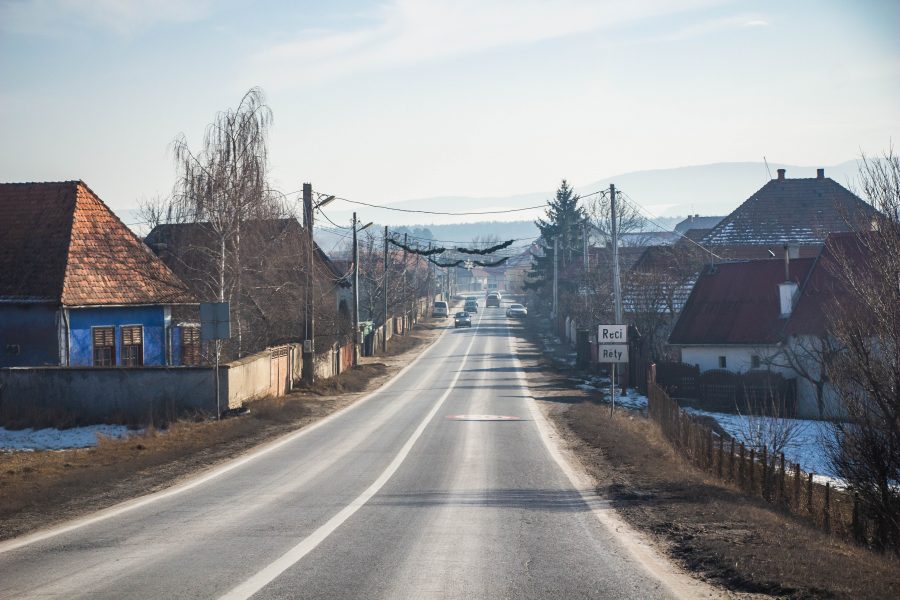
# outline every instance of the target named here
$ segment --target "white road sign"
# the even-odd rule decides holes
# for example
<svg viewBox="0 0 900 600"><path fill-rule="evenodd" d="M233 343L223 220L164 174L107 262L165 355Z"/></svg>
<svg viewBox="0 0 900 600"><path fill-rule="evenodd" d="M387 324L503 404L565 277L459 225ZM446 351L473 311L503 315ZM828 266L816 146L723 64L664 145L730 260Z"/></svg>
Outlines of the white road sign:
<svg viewBox="0 0 900 600"><path fill-rule="evenodd" d="M599 325L597 341L598 344L623 344L627 342L627 325Z"/></svg>
<svg viewBox="0 0 900 600"><path fill-rule="evenodd" d="M598 363L628 363L628 348L627 344L608 344L606 345L598 345Z"/></svg>

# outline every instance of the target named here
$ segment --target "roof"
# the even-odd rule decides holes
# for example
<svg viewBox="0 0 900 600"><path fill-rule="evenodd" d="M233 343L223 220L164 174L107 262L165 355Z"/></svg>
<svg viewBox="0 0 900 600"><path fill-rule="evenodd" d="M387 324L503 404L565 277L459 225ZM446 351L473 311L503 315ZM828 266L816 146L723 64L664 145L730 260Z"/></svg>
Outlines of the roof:
<svg viewBox="0 0 900 600"><path fill-rule="evenodd" d="M840 233L829 236L821 253L803 285L799 298L785 329L787 335L825 335L828 326L827 317L833 308L832 304L836 299L844 303L853 301L848 292L835 274L838 264L835 256L839 254L848 260L850 265L859 265L858 271L863 272L866 268L866 250L855 233Z"/></svg>
<svg viewBox="0 0 900 600"><path fill-rule="evenodd" d="M779 342L786 320L780 317L779 284L785 282L785 268L783 260L757 260L719 264L704 269L697 281L670 336L669 343L677 345L767 345ZM802 285L817 259L801 258L789 262L789 280Z"/></svg>
<svg viewBox="0 0 900 600"><path fill-rule="evenodd" d="M212 262L217 252L208 250L216 245L213 230L208 222L159 224L146 236L145 241L163 260L179 273L194 287L198 294L208 295L205 273L212 272ZM266 254L270 257L269 264L256 269L255 278L263 281L274 278L270 283L281 284L285 278L289 279L299 277L297 272L284 273L284 268L275 268L275 261L282 267L286 256L297 257L288 261L293 266L305 256L306 234L301 224L294 218L250 220L241 238L249 239L262 256L253 258L265 261ZM350 287L352 283L346 272L341 270L318 245L314 244L318 274L341 287Z"/></svg>
<svg viewBox="0 0 900 600"><path fill-rule="evenodd" d="M9 301L47 301L70 306L99 305L176 304L195 302L184 283L140 241L83 181L41 183L0 183L0 270L0 298Z"/></svg>
<svg viewBox="0 0 900 600"><path fill-rule="evenodd" d="M687 230L696 229L711 229L718 225L725 217L723 216L707 216L691 215L677 224L674 228L675 233L686 234Z"/></svg>
<svg viewBox="0 0 900 600"><path fill-rule="evenodd" d="M851 229L848 219L861 226L875 214L875 209L832 179L826 177L785 179L781 173L779 177L768 182L717 225L703 239L703 245L722 245L818 244L823 243L828 234L834 232L845 232Z"/></svg>

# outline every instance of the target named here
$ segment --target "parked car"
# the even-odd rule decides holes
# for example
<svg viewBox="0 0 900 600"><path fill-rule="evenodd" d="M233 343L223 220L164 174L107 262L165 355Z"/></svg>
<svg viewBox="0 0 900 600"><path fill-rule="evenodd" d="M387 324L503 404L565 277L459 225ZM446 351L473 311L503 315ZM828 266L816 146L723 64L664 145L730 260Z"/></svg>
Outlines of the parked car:
<svg viewBox="0 0 900 600"><path fill-rule="evenodd" d="M445 318L449 317L449 309L448 305L446 301L435 301L433 306L432 317L437 318Z"/></svg>
<svg viewBox="0 0 900 600"><path fill-rule="evenodd" d="M513 304L509 306L506 312L506 316L510 318L523 318L527 316L527 309L521 304Z"/></svg>
<svg viewBox="0 0 900 600"><path fill-rule="evenodd" d="M463 311L456 313L454 320L454 324L455 328L462 327L472 327L471 318L468 312Z"/></svg>
<svg viewBox="0 0 900 600"><path fill-rule="evenodd" d="M500 303L501 297L498 292L492 292L487 295L486 302L486 307L500 307Z"/></svg>
<svg viewBox="0 0 900 600"><path fill-rule="evenodd" d="M464 306L464 311L471 313L478 313L478 304L476 300L469 300L467 299Z"/></svg>

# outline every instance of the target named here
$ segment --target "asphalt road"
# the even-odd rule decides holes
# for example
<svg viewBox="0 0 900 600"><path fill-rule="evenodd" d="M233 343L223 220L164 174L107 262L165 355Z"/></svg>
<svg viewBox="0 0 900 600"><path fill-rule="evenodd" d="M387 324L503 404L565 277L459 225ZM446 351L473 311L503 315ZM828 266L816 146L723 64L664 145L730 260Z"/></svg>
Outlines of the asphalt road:
<svg viewBox="0 0 900 600"><path fill-rule="evenodd" d="M604 509L573 487L541 436L502 309L486 309L475 318L471 329L448 330L414 363L382 389L343 412L183 486L73 523L69 528L0 544L0 597L7 598L444 598L668 598L668 589L629 555L618 535L600 521L594 512ZM477 415L512 416L516 419L484 420Z"/></svg>

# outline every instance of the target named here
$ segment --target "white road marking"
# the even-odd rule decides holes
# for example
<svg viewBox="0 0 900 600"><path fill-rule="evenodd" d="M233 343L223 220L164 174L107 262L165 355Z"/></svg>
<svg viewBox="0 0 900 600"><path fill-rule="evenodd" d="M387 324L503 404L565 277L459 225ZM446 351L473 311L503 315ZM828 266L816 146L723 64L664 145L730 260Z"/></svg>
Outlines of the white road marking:
<svg viewBox="0 0 900 600"><path fill-rule="evenodd" d="M602 526L614 534L621 545L643 569L676 597L690 599L701 597L719 598L724 596L719 590L680 571L667 560L659 555L645 538L628 524L612 509L608 500L597 493L592 478L580 469L574 467L578 459L569 453L562 453L558 443L560 437L553 425L544 415L530 391L510 335L510 348L517 377L525 393L526 403L535 423L540 437L551 456Z"/></svg>
<svg viewBox="0 0 900 600"><path fill-rule="evenodd" d="M332 534L341 525L370 500L387 482L400 467L421 435L456 385L475 340L474 334L461 361L460 366L446 390L414 431L388 466L370 486L344 508L295 546L257 573L219 598L223 600L241 600L249 598L307 555ZM478 324L473 332L477 333Z"/></svg>
<svg viewBox="0 0 900 600"><path fill-rule="evenodd" d="M462 414L460 415L449 415L445 418L449 420L468 421L518 421L523 419L517 416L492 415L486 414Z"/></svg>
<svg viewBox="0 0 900 600"><path fill-rule="evenodd" d="M299 430L285 435L239 458L224 464L179 485L118 504L85 517L74 520L66 524L0 543L0 554L14 550L70 532L124 514L153 503L183 493L206 483L267 454L323 426L327 423L358 407L377 395L391 388L404 374L429 353L448 329L445 329L432 344L381 387L344 408L322 419Z"/></svg>

